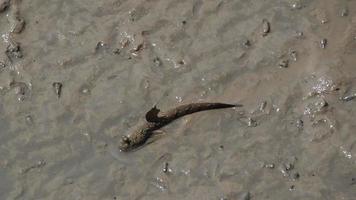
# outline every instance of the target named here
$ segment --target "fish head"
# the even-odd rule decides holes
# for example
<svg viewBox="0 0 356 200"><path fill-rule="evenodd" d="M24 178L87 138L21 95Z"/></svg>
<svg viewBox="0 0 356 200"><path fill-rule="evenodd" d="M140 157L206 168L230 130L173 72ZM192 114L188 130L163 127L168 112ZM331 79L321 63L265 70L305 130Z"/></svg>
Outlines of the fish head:
<svg viewBox="0 0 356 200"><path fill-rule="evenodd" d="M120 139L119 147L120 151L125 151L125 152L130 150L131 148L132 150L132 143L131 139L127 136L122 136L121 141Z"/></svg>

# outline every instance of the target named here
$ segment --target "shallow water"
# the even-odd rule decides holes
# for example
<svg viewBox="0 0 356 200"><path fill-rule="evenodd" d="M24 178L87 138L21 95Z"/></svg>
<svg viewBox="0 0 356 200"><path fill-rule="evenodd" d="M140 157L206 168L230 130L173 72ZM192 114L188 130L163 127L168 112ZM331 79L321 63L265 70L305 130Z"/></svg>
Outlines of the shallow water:
<svg viewBox="0 0 356 200"><path fill-rule="evenodd" d="M329 0L268 0L264 1L224 0L217 1L189 0L109 0L105 1L83 0L40 0L28 1L12 0L8 8L0 12L0 62L0 199L223 199L356 199L356 137L355 133L356 89L355 55L356 49L356 1L348 0L335 1ZM164 128L162 134L144 147L130 153L118 152L118 141L142 120L145 113L156 103L163 111L181 104L200 101L244 104L243 108L202 112L184 117ZM52 83L61 83L62 87L56 91ZM25 20L25 26L20 30L20 19ZM270 30L263 26L264 21L269 22ZM19 43L20 50L13 48Z"/></svg>

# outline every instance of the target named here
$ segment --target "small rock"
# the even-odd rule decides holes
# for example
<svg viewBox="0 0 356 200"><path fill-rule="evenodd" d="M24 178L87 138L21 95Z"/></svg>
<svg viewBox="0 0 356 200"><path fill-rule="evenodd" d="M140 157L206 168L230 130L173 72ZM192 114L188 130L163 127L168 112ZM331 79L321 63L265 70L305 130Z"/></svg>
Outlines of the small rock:
<svg viewBox="0 0 356 200"><path fill-rule="evenodd" d="M23 56L19 43L18 43L14 41L9 41L9 45L7 47L6 52L5 52L8 57L11 58L22 58Z"/></svg>
<svg viewBox="0 0 356 200"><path fill-rule="evenodd" d="M298 172L294 172L296 173L293 173L292 178L294 180L296 180L300 178L300 174Z"/></svg>
<svg viewBox="0 0 356 200"><path fill-rule="evenodd" d="M343 8L340 13L340 16L344 17L348 16L349 12L347 8Z"/></svg>
<svg viewBox="0 0 356 200"><path fill-rule="evenodd" d="M95 49L95 53L97 53L107 48L107 44L102 41L99 41L96 45Z"/></svg>
<svg viewBox="0 0 356 200"><path fill-rule="evenodd" d="M33 123L33 117L31 115L27 115L25 118L26 124L28 125L32 125Z"/></svg>
<svg viewBox="0 0 356 200"><path fill-rule="evenodd" d="M354 94L348 95L340 98L340 100L345 101L345 102L350 101L356 98L356 93Z"/></svg>
<svg viewBox="0 0 356 200"><path fill-rule="evenodd" d="M0 61L0 72L4 69L6 68L6 64L4 62Z"/></svg>
<svg viewBox="0 0 356 200"><path fill-rule="evenodd" d="M291 163L288 163L284 165L286 170L289 171L293 169L294 167L295 166Z"/></svg>
<svg viewBox="0 0 356 200"><path fill-rule="evenodd" d="M156 66L156 67L160 67L162 64L162 62L160 58L159 57L155 57L153 60L153 61Z"/></svg>
<svg viewBox="0 0 356 200"><path fill-rule="evenodd" d="M264 164L263 168L264 166L264 168L273 169L275 168L275 164L271 163L269 164Z"/></svg>
<svg viewBox="0 0 356 200"><path fill-rule="evenodd" d="M327 42L327 38L326 40L325 38L320 41L320 46L322 49L326 48Z"/></svg>
<svg viewBox="0 0 356 200"><path fill-rule="evenodd" d="M62 89L63 84L59 82L55 82L53 83L52 84L52 85L54 89L54 91L58 98L60 98L61 97Z"/></svg>
<svg viewBox="0 0 356 200"><path fill-rule="evenodd" d="M296 63L297 59L297 52L294 50L290 49L289 51L289 55L293 62L294 60Z"/></svg>
<svg viewBox="0 0 356 200"><path fill-rule="evenodd" d="M354 177L352 178L351 179L351 185L356 185L356 178Z"/></svg>
<svg viewBox="0 0 356 200"><path fill-rule="evenodd" d="M270 24L268 20L267 19L263 19L262 22L262 36L267 36L268 34L269 32L270 34Z"/></svg>
<svg viewBox="0 0 356 200"><path fill-rule="evenodd" d="M303 129L304 125L304 124L303 120L299 119L298 119L296 123L296 127L300 130Z"/></svg>
<svg viewBox="0 0 356 200"><path fill-rule="evenodd" d="M300 9L303 7L301 1L299 0L296 0L292 1L290 5L293 10Z"/></svg>
<svg viewBox="0 0 356 200"><path fill-rule="evenodd" d="M164 163L163 172L166 173L167 173L171 171L169 168L169 163L167 162Z"/></svg>
<svg viewBox="0 0 356 200"><path fill-rule="evenodd" d="M290 192L291 191L295 190L295 185L291 185L289 188Z"/></svg>
<svg viewBox="0 0 356 200"><path fill-rule="evenodd" d="M113 51L114 54L116 55L120 55L121 54L121 50L119 48L115 48Z"/></svg>
<svg viewBox="0 0 356 200"><path fill-rule="evenodd" d="M249 117L248 120L248 126L251 127L256 127L257 126L257 122L253 119Z"/></svg>
<svg viewBox="0 0 356 200"><path fill-rule="evenodd" d="M245 39L244 41L243 39L242 45L245 47L250 47L251 45L251 41L247 39Z"/></svg>
<svg viewBox="0 0 356 200"><path fill-rule="evenodd" d="M282 68L287 68L289 64L289 60L286 60L284 59L279 62L279 67Z"/></svg>
<svg viewBox="0 0 356 200"><path fill-rule="evenodd" d="M259 109L259 111L264 112L267 105L267 103L268 102L264 101L260 104Z"/></svg>
<svg viewBox="0 0 356 200"><path fill-rule="evenodd" d="M295 36L300 39L303 39L304 37L304 33L300 31L297 31Z"/></svg>

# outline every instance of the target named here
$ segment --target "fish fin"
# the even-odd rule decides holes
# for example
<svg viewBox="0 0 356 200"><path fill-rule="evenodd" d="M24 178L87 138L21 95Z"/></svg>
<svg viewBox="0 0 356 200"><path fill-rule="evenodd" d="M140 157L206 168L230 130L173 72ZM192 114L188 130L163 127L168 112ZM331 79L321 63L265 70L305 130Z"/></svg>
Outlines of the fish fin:
<svg viewBox="0 0 356 200"><path fill-rule="evenodd" d="M153 108L146 113L145 117L147 122L159 122L160 120L160 118L158 116L159 111L160 113L160 109L158 109L155 105Z"/></svg>

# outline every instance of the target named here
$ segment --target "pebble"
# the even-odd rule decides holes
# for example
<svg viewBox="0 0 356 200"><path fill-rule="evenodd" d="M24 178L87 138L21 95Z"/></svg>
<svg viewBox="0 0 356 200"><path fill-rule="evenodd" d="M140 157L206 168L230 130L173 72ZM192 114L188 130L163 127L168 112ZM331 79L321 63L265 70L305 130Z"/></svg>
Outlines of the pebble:
<svg viewBox="0 0 356 200"><path fill-rule="evenodd" d="M267 36L268 34L269 32L270 34L270 24L268 20L267 19L263 19L262 22L262 36Z"/></svg>
<svg viewBox="0 0 356 200"><path fill-rule="evenodd" d="M6 66L6 64L4 62L0 61L0 73Z"/></svg>
<svg viewBox="0 0 356 200"><path fill-rule="evenodd" d="M247 39L245 39L244 41L243 39L242 45L247 48L251 46L251 41Z"/></svg>
<svg viewBox="0 0 356 200"><path fill-rule="evenodd" d="M6 52L5 52L8 57L11 58L22 58L23 56L22 52L21 51L20 45L16 42L14 41L10 41L9 39L9 45L7 47Z"/></svg>
<svg viewBox="0 0 356 200"><path fill-rule="evenodd" d="M53 84L52 82L52 85L54 89L54 91L58 98L60 98L62 91L62 85L63 87L62 83L58 82L54 82Z"/></svg>
<svg viewBox="0 0 356 200"><path fill-rule="evenodd" d="M160 67L162 64L162 62L160 58L159 57L155 57L153 60L154 63L156 67Z"/></svg>
<svg viewBox="0 0 356 200"><path fill-rule="evenodd" d="M326 40L325 38L320 41L320 46L322 49L326 48L327 42L327 38Z"/></svg>
<svg viewBox="0 0 356 200"><path fill-rule="evenodd" d="M347 8L343 8L340 13L341 16L344 17L348 16L349 12Z"/></svg>
<svg viewBox="0 0 356 200"><path fill-rule="evenodd" d="M297 52L294 50L290 49L289 51L289 55L292 60L296 62L297 60Z"/></svg>
<svg viewBox="0 0 356 200"><path fill-rule="evenodd" d="M354 94L348 95L340 98L340 100L345 101L345 102L350 101L356 98L356 93Z"/></svg>
<svg viewBox="0 0 356 200"><path fill-rule="evenodd" d="M289 60L286 60L284 59L279 62L279 67L282 68L287 68L289 64Z"/></svg>
<svg viewBox="0 0 356 200"><path fill-rule="evenodd" d="M304 124L303 120L299 119L298 119L296 123L296 127L300 130L303 129L304 125Z"/></svg>
<svg viewBox="0 0 356 200"><path fill-rule="evenodd" d="M121 54L121 50L119 48L115 48L113 51L114 54L116 55L120 55Z"/></svg>
<svg viewBox="0 0 356 200"><path fill-rule="evenodd" d="M165 173L171 172L171 170L169 168L169 164L170 163L166 162L165 161L164 166L162 171Z"/></svg>
<svg viewBox="0 0 356 200"><path fill-rule="evenodd" d="M264 168L273 169L275 168L275 164L271 163L267 164L264 164L263 168L264 166Z"/></svg>
<svg viewBox="0 0 356 200"><path fill-rule="evenodd" d="M264 112L267 105L267 103L268 102L264 101L260 104L259 109L259 111Z"/></svg>
<svg viewBox="0 0 356 200"><path fill-rule="evenodd" d="M33 117L31 115L27 115L25 118L26 124L28 125L32 125L33 123Z"/></svg>
<svg viewBox="0 0 356 200"><path fill-rule="evenodd" d="M296 180L300 178L300 174L298 172L294 172L296 173L293 173L292 178L294 180Z"/></svg>
<svg viewBox="0 0 356 200"><path fill-rule="evenodd" d="M87 88L84 88L80 91L84 94L87 94L91 91Z"/></svg>
<svg viewBox="0 0 356 200"><path fill-rule="evenodd" d="M256 127L257 125L257 124L256 120L253 119L249 117L248 120L248 127Z"/></svg>
<svg viewBox="0 0 356 200"><path fill-rule="evenodd" d="M292 1L290 5L292 9L301 9L302 8L302 4L300 0L294 0L293 3Z"/></svg>

